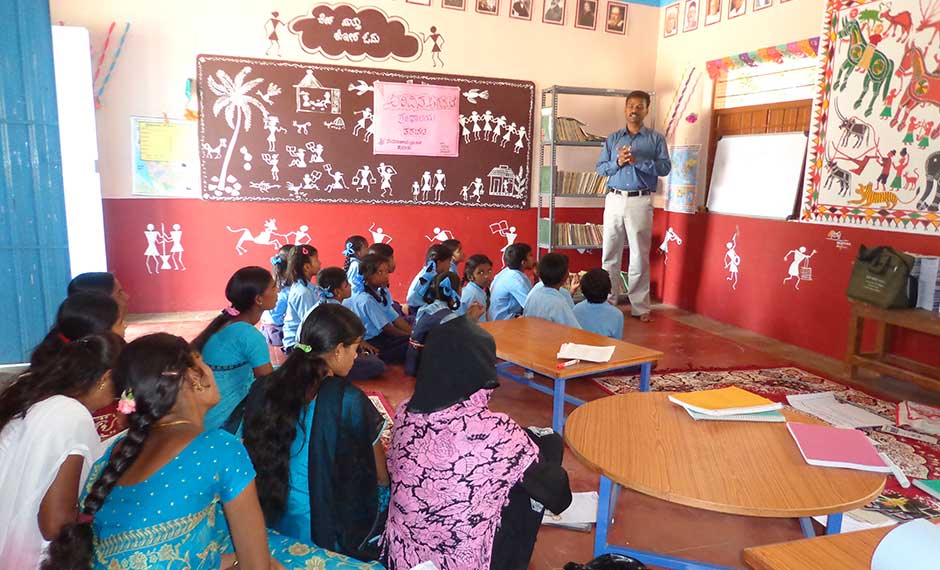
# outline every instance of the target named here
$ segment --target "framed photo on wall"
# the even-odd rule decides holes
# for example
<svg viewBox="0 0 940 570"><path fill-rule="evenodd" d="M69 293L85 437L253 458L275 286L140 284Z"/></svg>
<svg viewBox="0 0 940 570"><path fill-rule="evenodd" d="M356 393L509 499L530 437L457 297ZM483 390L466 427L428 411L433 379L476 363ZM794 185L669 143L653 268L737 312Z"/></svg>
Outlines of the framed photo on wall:
<svg viewBox="0 0 940 570"><path fill-rule="evenodd" d="M679 12L680 7L679 2L666 7L665 10L663 37L671 37L677 35L678 32Z"/></svg>
<svg viewBox="0 0 940 570"><path fill-rule="evenodd" d="M753 0L753 11L759 11L768 8L772 6L773 0Z"/></svg>
<svg viewBox="0 0 940 570"><path fill-rule="evenodd" d="M722 17L722 6L723 0L704 0L706 3L706 10L704 22L705 27L721 21Z"/></svg>
<svg viewBox="0 0 940 570"><path fill-rule="evenodd" d="M512 18L524 20L532 20L532 10L533 0L511 0L510 6L509 15Z"/></svg>
<svg viewBox="0 0 940 570"><path fill-rule="evenodd" d="M745 14L747 9L747 0L729 0L728 11L728 19L735 18Z"/></svg>
<svg viewBox="0 0 940 570"><path fill-rule="evenodd" d="M627 23L628 7L626 3L614 0L610 0L607 5L605 31L609 33L624 35L627 27Z"/></svg>
<svg viewBox="0 0 940 570"><path fill-rule="evenodd" d="M685 0L685 10L683 24L683 32L686 33L696 30L699 26L699 7L698 0Z"/></svg>
<svg viewBox="0 0 940 570"><path fill-rule="evenodd" d="M489 15L498 15L499 7L499 0L474 0L476 3L475 10L477 13Z"/></svg>
<svg viewBox="0 0 940 570"><path fill-rule="evenodd" d="M575 22L575 27L583 29L595 30L597 19L597 8L598 0L577 0L578 9L577 10L577 16Z"/></svg>
<svg viewBox="0 0 940 570"><path fill-rule="evenodd" d="M431 4L431 0L405 0L408 2L407 3L426 6L430 6Z"/></svg>
<svg viewBox="0 0 940 570"><path fill-rule="evenodd" d="M559 25L564 25L565 21L566 4L566 0L543 0L543 15L542 22Z"/></svg>
<svg viewBox="0 0 940 570"><path fill-rule="evenodd" d="M441 4L443 8L455 10L465 10L466 6L466 0L442 0Z"/></svg>

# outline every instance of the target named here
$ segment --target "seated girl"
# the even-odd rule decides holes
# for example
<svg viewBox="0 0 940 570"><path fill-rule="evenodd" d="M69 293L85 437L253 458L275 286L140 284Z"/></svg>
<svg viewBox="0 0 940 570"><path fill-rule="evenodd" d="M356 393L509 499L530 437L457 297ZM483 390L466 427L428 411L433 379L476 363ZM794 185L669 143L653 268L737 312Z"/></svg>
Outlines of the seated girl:
<svg viewBox="0 0 940 570"><path fill-rule="evenodd" d="M226 286L225 295L231 305L223 310L192 342L194 349L200 352L206 364L214 373L221 397L220 402L207 413L205 420L206 429L224 428L234 432L233 426L226 424L231 414L248 393L251 385L256 379L270 374L273 370L268 349L264 337L255 327L264 311L274 307L278 293L277 285L269 272L264 268L254 266L241 268L232 275Z"/></svg>
<svg viewBox="0 0 940 570"><path fill-rule="evenodd" d="M448 247L442 244L433 244L427 250L425 264L414 277L407 292L406 301L409 315L415 315L424 303L423 297L431 281L435 276L448 272L453 255L453 251Z"/></svg>
<svg viewBox="0 0 940 570"><path fill-rule="evenodd" d="M362 568L358 563L303 542L266 532L255 486L255 472L243 445L233 436L221 430L203 430L205 413L220 400L211 370L184 339L163 333L141 337L128 345L115 365L113 381L122 391L122 409L127 413L130 427L93 467L76 523L66 526L51 546L43 570L75 570L125 568L215 570L221 568L274 570L282 564L288 568Z"/></svg>
<svg viewBox="0 0 940 570"><path fill-rule="evenodd" d="M24 373L0 392L0 560L5 568L30 569L38 568L48 542L56 538L65 525L76 521L79 494L90 468L100 454L100 441L91 412L111 403L115 397L110 370L126 343L114 333L87 335L68 343L41 369Z"/></svg>
<svg viewBox="0 0 940 570"><path fill-rule="evenodd" d="M123 338L126 328L123 312L117 302L109 295L92 291L81 291L68 296L58 308L55 322L45 337L34 349L30 359L30 369L41 368L45 363L52 362L65 346L71 342L90 334L98 334L112 332Z"/></svg>
<svg viewBox="0 0 940 570"><path fill-rule="evenodd" d="M360 319L365 328L364 339L378 349L378 356L386 363L403 363L412 327L391 306L391 301L387 291L389 284L388 262L386 258L369 254L360 259L360 271L364 279L364 290L345 301L344 305L353 311Z"/></svg>
<svg viewBox="0 0 940 570"><path fill-rule="evenodd" d="M320 301L316 306L327 304L341 304L347 299L351 297L351 287L346 274L340 267L329 267L320 270L317 275L317 282L320 289ZM375 355L379 350L365 341L361 341L359 348L359 353L353 365L346 378L350 380L367 380L375 378L384 373L386 367L383 361Z"/></svg>
<svg viewBox="0 0 940 570"><path fill-rule="evenodd" d="M271 258L272 272L278 289L277 300L273 309L263 311L261 321L261 331L270 346L283 347L283 327L289 293L289 287L286 282L287 274L287 260L295 245L289 244L281 247L276 255Z"/></svg>
<svg viewBox="0 0 940 570"><path fill-rule="evenodd" d="M405 364L405 373L411 376L415 376L418 370L423 344L429 332L435 327L460 316L459 309L463 308L460 299L461 292L459 277L454 273L448 272L435 277L427 291L424 297L426 304L417 312L414 329L410 338ZM465 311L471 321L477 321L485 311L485 307L475 302Z"/></svg>
<svg viewBox="0 0 940 570"><path fill-rule="evenodd" d="M388 498L388 477L383 446L379 439L385 426L384 420L361 390L343 379L352 367L365 329L356 315L341 305L324 304L313 310L304 322L298 343L282 366L253 390L246 406L244 441L258 475L259 498L268 525L285 535L299 539L364 560L375 560L379 555L378 540L384 527Z"/></svg>
<svg viewBox="0 0 940 570"><path fill-rule="evenodd" d="M361 292L364 286L359 269L360 259L368 253L368 242L365 237L358 235L353 235L346 239L343 254L345 259L343 268L352 287L353 294Z"/></svg>
<svg viewBox="0 0 940 570"><path fill-rule="evenodd" d="M389 270L389 275L393 274L396 269L396 263L394 255L394 249L389 245L385 243L376 243L369 247L368 253L378 255L384 257L388 260ZM411 324L413 324L413 315L406 315L403 310L402 305L398 302L394 300L389 289L385 288L387 294L392 306L400 316L402 316ZM354 287L353 294L359 293Z"/></svg>
<svg viewBox="0 0 940 570"><path fill-rule="evenodd" d="M468 258L466 262L461 297L461 305L457 312L464 315L469 307L475 302L488 310L489 304L489 286L492 280L492 272L493 266L492 261L486 256L479 253ZM478 320L482 322L488 319L486 309Z"/></svg>
<svg viewBox="0 0 940 570"><path fill-rule="evenodd" d="M391 483L391 500L384 542L385 563L389 570L407 570L425 561L432 561L438 568L509 569L527 568L541 520L542 505L554 512L563 512L572 500L566 472L561 466L563 443L557 434L540 430L526 431L507 416L489 411L488 402L497 385L495 340L467 318L461 317L435 327L427 337L413 396L396 412L388 461Z"/></svg>

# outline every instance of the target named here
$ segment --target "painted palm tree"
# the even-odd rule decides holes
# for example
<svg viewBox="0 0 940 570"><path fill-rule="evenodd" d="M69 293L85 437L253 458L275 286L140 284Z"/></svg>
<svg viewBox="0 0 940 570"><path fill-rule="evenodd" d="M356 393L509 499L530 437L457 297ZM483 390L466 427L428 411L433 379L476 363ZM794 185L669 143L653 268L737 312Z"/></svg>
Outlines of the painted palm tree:
<svg viewBox="0 0 940 570"><path fill-rule="evenodd" d="M261 102L248 94L258 85L263 82L263 77L245 81L251 70L250 66L246 66L239 71L233 79L221 70L216 70L216 78L210 75L207 79L207 83L211 91L218 96L213 105L212 110L214 116L218 117L220 113L224 111L225 120L233 130L220 171L216 191L232 193L227 180L229 163L234 150L237 146L237 138L243 126L246 132L250 131L252 115L251 106L255 107L261 112L263 116L267 116L268 112Z"/></svg>

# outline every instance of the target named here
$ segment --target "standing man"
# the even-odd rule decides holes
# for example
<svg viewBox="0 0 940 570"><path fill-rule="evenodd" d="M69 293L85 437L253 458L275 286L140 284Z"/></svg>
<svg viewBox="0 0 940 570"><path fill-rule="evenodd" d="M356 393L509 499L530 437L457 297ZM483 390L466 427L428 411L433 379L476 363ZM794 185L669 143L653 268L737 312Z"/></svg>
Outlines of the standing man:
<svg viewBox="0 0 940 570"><path fill-rule="evenodd" d="M620 273L625 242L629 245L628 291L632 315L644 322L651 322L649 259L653 211L651 196L656 190L658 177L669 175L671 164L664 136L643 124L649 110L650 95L643 91L633 91L628 95L625 105L626 128L616 131L606 139L596 170L599 175L608 177L603 222L603 265L610 277L614 299L620 290Z"/></svg>

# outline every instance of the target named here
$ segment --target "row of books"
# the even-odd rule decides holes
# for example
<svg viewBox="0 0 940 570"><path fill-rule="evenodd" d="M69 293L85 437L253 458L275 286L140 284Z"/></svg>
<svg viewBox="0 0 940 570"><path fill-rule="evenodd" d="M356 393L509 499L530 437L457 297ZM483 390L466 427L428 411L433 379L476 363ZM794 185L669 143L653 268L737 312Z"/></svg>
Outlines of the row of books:
<svg viewBox="0 0 940 570"><path fill-rule="evenodd" d="M556 117L554 125L552 125L551 118L552 109L548 108L543 108L542 113L541 135L544 142L550 142L554 139L557 142L602 142L606 138L587 132L584 128L586 124L573 117Z"/></svg>
<svg viewBox="0 0 940 570"><path fill-rule="evenodd" d="M556 223L554 227L555 239L555 245L564 246L582 246L599 247L602 242L603 230L603 224L594 224Z"/></svg>
<svg viewBox="0 0 940 570"><path fill-rule="evenodd" d="M575 172L559 171L556 178L557 186L555 190L556 194L571 195L602 195L606 193L607 183L607 177L590 172Z"/></svg>

